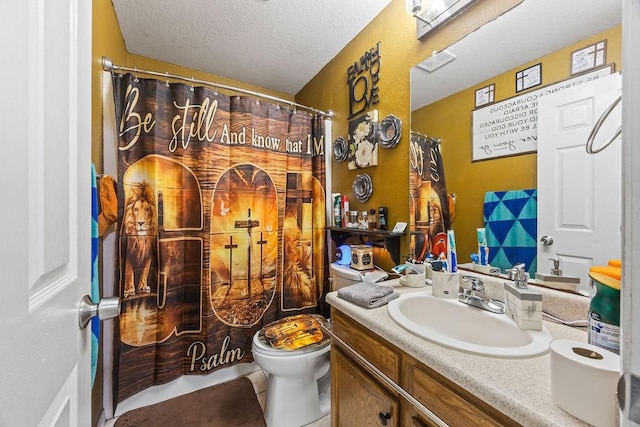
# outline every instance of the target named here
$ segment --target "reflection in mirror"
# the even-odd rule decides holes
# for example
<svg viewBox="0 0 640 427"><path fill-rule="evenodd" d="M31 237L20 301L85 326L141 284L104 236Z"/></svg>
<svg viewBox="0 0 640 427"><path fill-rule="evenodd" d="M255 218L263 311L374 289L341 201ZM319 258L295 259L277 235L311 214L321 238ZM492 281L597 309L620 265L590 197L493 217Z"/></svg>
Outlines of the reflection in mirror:
<svg viewBox="0 0 640 427"><path fill-rule="evenodd" d="M525 218L510 218L527 230L528 235L520 234L522 230L507 230L502 238L521 240L515 246L528 247L528 259L519 259L510 252L509 243L503 243L501 254L493 253L504 272L508 264L525 262L532 278L537 271L548 275L553 267L553 259L560 259L564 276L581 277L581 289L588 290L588 279L583 275L590 265L601 265L613 258L619 258L621 251L601 250L579 266L573 254L562 252L558 236L553 236L556 244L549 246L540 243L535 217L542 212L556 212L574 201L565 193L553 202L538 196L539 179L549 174L551 164L539 164L541 141L534 132L536 146L529 153L472 161L472 116L477 104L478 93L488 96L489 90L495 103L533 93L552 84L567 82L553 91L563 91L579 76L585 81L595 79L589 73L598 72L600 77L621 70L620 27L621 5L618 0L527 0L445 50L456 58L433 72L426 71L424 64L411 69L411 131L441 141L439 148L443 160L447 192L456 194L455 221L450 225L455 231L459 263L471 263L470 254L478 252L476 229L485 226L484 218L487 192L502 198L502 192L527 191L513 195L523 198L521 205L529 203L526 197L540 204ZM604 61L606 69L589 69L581 73L572 73L572 53L605 40ZM541 63L540 85L527 90L516 92L516 73ZM528 106L535 118L530 123L541 117L537 96ZM569 152L580 154L575 161L592 162L581 156L585 153L583 141ZM582 212L593 212L593 207L583 200L577 200ZM590 125L585 127L587 135L597 116L589 119ZM610 221L617 223L619 213L613 213ZM598 224L598 219L590 218L591 224ZM491 108L492 103L478 108ZM613 187L619 186L619 182L613 181ZM610 168L608 172L620 173Z"/></svg>
<svg viewBox="0 0 640 427"><path fill-rule="evenodd" d="M430 32L452 19L458 14L462 12L477 0L406 0L407 8L409 12L413 14L417 21L417 37L420 39Z"/></svg>

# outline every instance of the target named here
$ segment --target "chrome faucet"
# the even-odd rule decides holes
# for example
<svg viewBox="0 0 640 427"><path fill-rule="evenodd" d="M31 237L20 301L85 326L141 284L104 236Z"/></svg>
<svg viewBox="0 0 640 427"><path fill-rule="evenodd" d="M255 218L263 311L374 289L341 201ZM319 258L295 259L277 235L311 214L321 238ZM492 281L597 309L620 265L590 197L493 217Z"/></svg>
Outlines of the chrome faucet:
<svg viewBox="0 0 640 427"><path fill-rule="evenodd" d="M485 293L484 283L478 278L470 276L462 276L462 280L471 283L471 288L460 287L459 301L466 304L495 313L502 314L505 312L505 308L502 302L489 298Z"/></svg>
<svg viewBox="0 0 640 427"><path fill-rule="evenodd" d="M514 266L512 269L508 270L508 274L509 280L513 280L516 288L523 289L527 289L528 286L529 274L525 272L525 264L521 263Z"/></svg>

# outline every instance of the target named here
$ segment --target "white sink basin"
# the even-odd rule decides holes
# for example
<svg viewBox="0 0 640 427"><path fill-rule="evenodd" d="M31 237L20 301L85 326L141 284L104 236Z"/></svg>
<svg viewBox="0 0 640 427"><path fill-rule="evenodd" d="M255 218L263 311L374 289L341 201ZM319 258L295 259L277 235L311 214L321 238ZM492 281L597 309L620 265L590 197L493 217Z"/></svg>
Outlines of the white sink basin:
<svg viewBox="0 0 640 427"><path fill-rule="evenodd" d="M542 331L521 330L510 318L503 314L496 314L461 303L456 299L445 299L437 298L426 292L417 292L403 295L388 303L388 313L401 327L418 336L438 344L463 352L499 358L529 358L544 354L548 351L552 337L544 325Z"/></svg>

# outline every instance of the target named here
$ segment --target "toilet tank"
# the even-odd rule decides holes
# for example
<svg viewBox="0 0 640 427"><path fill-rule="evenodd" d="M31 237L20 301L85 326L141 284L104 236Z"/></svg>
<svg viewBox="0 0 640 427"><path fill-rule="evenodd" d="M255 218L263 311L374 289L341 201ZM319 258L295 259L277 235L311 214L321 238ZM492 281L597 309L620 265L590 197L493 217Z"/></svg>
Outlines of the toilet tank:
<svg viewBox="0 0 640 427"><path fill-rule="evenodd" d="M377 267L373 270L359 271L351 268L350 265L341 265L337 263L330 264L331 290L336 291L343 287L352 285L364 281L373 283L381 281L388 277L387 273Z"/></svg>
<svg viewBox="0 0 640 427"><path fill-rule="evenodd" d="M363 281L363 275L360 274L360 272L350 268L350 265L343 265L336 263L331 263L330 266L331 288L332 291L336 291L343 287L352 285L357 283Z"/></svg>

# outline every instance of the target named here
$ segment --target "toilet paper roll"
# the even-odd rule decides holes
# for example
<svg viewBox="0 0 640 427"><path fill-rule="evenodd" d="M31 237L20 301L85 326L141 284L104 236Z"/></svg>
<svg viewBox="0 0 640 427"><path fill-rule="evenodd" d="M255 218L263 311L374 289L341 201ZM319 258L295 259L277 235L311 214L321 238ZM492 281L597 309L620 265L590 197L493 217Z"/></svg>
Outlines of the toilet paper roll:
<svg viewBox="0 0 640 427"><path fill-rule="evenodd" d="M585 343L568 340L554 340L550 346L551 395L556 404L571 415L597 427L615 426L617 410L616 397L616 386L620 371L620 359L618 355L605 349Z"/></svg>

